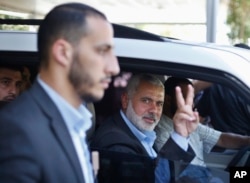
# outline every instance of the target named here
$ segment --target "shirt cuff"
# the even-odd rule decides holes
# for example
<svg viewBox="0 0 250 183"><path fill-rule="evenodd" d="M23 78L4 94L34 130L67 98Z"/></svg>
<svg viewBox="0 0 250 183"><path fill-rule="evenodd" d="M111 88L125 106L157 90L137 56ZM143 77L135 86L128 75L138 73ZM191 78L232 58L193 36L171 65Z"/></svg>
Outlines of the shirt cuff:
<svg viewBox="0 0 250 183"><path fill-rule="evenodd" d="M178 146L179 146L185 151L189 150L188 149L189 137L186 137L188 138L182 136L175 132L174 131L171 135L172 138Z"/></svg>

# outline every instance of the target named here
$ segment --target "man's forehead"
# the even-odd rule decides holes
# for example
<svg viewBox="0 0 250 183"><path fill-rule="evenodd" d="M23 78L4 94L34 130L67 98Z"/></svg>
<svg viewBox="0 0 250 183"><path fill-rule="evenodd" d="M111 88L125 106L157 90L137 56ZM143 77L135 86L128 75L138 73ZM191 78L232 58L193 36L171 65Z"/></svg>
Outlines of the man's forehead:
<svg viewBox="0 0 250 183"><path fill-rule="evenodd" d="M88 17L87 20L88 23L87 28L88 32L86 37L83 38L98 40L99 41L98 45L107 44L107 43L112 46L113 46L113 28L111 24L107 21L101 18L97 17Z"/></svg>
<svg viewBox="0 0 250 183"><path fill-rule="evenodd" d="M1 68L0 66L0 73L3 72L22 72L17 69L15 69L13 68L14 69L10 68L6 67L7 68L3 67Z"/></svg>
<svg viewBox="0 0 250 183"><path fill-rule="evenodd" d="M0 77L3 78L21 78L21 72L17 70L14 70L6 68L0 68Z"/></svg>
<svg viewBox="0 0 250 183"><path fill-rule="evenodd" d="M139 85L139 87L137 89L137 93L141 95L147 96L151 98L154 96L160 97L164 98L164 88L160 86L149 83L144 82L146 83Z"/></svg>

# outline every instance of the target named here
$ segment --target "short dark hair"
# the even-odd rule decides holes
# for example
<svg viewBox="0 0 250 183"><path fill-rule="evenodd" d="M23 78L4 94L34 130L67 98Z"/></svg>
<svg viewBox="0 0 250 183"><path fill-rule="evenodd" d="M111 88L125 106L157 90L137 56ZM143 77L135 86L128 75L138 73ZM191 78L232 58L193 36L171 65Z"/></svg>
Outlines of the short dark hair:
<svg viewBox="0 0 250 183"><path fill-rule="evenodd" d="M165 95L168 95L172 97L175 96L175 88L181 84L188 84L186 85L190 84L193 85L192 82L185 78L174 77L170 77L164 82L165 90Z"/></svg>
<svg viewBox="0 0 250 183"><path fill-rule="evenodd" d="M39 54L39 58L43 65L47 65L48 56L49 50L54 41L60 38L62 38L69 42L73 45L76 45L80 39L82 37L88 33L88 30L86 24L86 18L89 16L97 16L106 20L108 20L104 14L90 6L80 3L64 3L66 4L59 5L55 7L46 15L39 28L38 32L38 36L37 45Z"/></svg>
<svg viewBox="0 0 250 183"><path fill-rule="evenodd" d="M0 68L9 69L9 70L18 71L22 74L23 70L23 66L16 65L12 64L0 64Z"/></svg>

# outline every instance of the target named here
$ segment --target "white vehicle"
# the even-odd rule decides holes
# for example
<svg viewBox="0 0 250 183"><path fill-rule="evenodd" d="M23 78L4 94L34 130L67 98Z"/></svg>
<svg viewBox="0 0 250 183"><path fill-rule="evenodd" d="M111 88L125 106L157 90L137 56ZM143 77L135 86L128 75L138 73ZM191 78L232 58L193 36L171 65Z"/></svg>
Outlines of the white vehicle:
<svg viewBox="0 0 250 183"><path fill-rule="evenodd" d="M95 104L96 116L96 125L99 125L104 118L114 113L119 107L118 102L119 98L114 97L115 93L122 89L123 85L120 85L119 80L124 79L126 74L140 73L142 72L155 74L164 79L168 76L172 76L188 78L194 80L201 80L224 86L234 91L236 95L242 98L248 105L248 114L250 117L250 50L229 46L225 46L208 43L196 43L163 37L131 28L119 25L114 25L115 31L115 52L119 61L121 69L120 75L115 78L112 86L106 93L102 101ZM0 63L8 62L12 64L27 66L31 72L31 81L35 78L38 68L39 63L37 54L36 37L36 32L4 31L0 31ZM206 156L206 162L208 167L222 170L226 169L229 164L233 166L245 166L249 155L247 150L242 151L234 150L221 150L212 152ZM239 152L243 152L241 158L236 158L232 165L232 160ZM105 107L107 99L109 102L110 107ZM148 182L139 180L136 182ZM249 128L250 126L250 118L249 120Z"/></svg>

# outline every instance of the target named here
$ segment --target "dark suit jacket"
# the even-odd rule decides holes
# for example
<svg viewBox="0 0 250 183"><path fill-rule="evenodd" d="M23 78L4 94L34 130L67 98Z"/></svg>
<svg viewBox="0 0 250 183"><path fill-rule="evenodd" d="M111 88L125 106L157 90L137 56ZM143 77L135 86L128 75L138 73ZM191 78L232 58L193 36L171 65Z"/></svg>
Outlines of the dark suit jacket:
<svg viewBox="0 0 250 183"><path fill-rule="evenodd" d="M144 155L149 156L143 145L141 143L128 127L122 118L119 112L103 122L97 130L95 134L91 143L91 148L102 148L111 150L116 151L128 153ZM191 148L186 152L181 148L170 138L163 147L158 153L165 157L172 160L182 160L186 162L190 162L194 157L194 153Z"/></svg>
<svg viewBox="0 0 250 183"><path fill-rule="evenodd" d="M121 152L130 154L134 154L138 155L147 156L151 159L148 154L144 147L141 143L131 131L124 121L119 112L111 117L107 120L103 122L97 130L91 144L91 148L96 149L107 149L113 151ZM187 153L183 150L170 138L163 147L158 153L159 157L171 160L176 160L186 162L190 162L194 157L194 152L190 147ZM155 165L152 169L150 174L152 175L155 170ZM173 177L175 172L170 172ZM121 156L120 158L122 162L123 161ZM143 165L144 163L145 159L142 162ZM143 167L147 166L145 163L145 166L140 166ZM112 162L113 157L111 157ZM114 160L117 161L117 159ZM153 182L155 181L150 181Z"/></svg>
<svg viewBox="0 0 250 183"><path fill-rule="evenodd" d="M48 96L39 84L35 82L31 89L23 94L10 104L2 109L0 113L0 182L8 183L12 182L25 183L84 183L84 181L80 165L71 137L61 116L55 105Z"/></svg>

